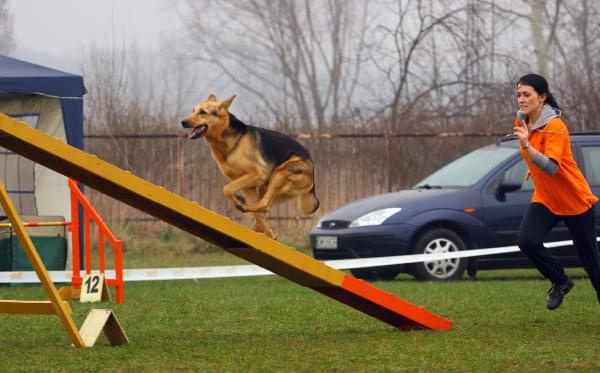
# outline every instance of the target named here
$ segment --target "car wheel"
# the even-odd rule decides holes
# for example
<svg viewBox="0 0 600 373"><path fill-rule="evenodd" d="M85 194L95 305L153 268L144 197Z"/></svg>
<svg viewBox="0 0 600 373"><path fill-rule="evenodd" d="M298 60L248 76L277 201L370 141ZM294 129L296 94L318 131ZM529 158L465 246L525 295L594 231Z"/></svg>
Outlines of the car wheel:
<svg viewBox="0 0 600 373"><path fill-rule="evenodd" d="M444 228L434 228L423 233L417 240L413 250L414 254L426 254L456 252L466 250L466 245L463 240L457 233L452 230ZM467 264L467 258L454 258L449 259L418 263L412 264L412 271L414 275L418 280L427 281L454 280L462 278Z"/></svg>
<svg viewBox="0 0 600 373"><path fill-rule="evenodd" d="M354 277L368 281L375 281L379 280L386 281L393 281L402 270L393 266L389 266L387 267L376 267L365 269L355 269L349 270Z"/></svg>

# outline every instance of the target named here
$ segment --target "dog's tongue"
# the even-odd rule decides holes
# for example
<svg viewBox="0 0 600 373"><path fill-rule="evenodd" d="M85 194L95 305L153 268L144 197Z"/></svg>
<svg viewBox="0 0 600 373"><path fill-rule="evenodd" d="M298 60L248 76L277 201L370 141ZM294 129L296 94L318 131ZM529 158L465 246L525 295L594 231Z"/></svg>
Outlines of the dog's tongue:
<svg viewBox="0 0 600 373"><path fill-rule="evenodd" d="M208 127L206 125L202 125L192 129L188 134L188 138L191 139L195 139L203 135L206 131Z"/></svg>

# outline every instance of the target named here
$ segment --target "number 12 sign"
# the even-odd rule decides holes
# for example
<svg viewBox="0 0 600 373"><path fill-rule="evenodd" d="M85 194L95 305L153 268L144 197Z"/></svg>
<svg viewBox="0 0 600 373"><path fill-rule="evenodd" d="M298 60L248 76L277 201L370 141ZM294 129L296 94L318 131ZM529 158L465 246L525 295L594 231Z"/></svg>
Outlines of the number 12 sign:
<svg viewBox="0 0 600 373"><path fill-rule="evenodd" d="M103 297L103 293L107 291L104 276L104 274L96 273L92 273L90 274L86 274L83 278L81 289L80 298L80 303L89 302L97 302L101 300L106 300L108 293Z"/></svg>

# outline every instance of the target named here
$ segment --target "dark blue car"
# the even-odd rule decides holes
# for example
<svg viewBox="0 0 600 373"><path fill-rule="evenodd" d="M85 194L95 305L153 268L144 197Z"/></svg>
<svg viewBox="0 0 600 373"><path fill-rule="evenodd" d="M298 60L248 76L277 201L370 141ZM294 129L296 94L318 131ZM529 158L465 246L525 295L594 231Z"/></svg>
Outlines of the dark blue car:
<svg viewBox="0 0 600 373"><path fill-rule="evenodd" d="M515 245L517 232L523 215L531 197L533 185L527 178L527 167L519 154L516 140L507 140L480 148L446 165L417 184L411 189L365 198L340 207L324 216L311 232L310 237L314 258L322 260L362 258L414 254L447 252ZM361 269L351 270L354 276L369 280L391 280L401 272L411 273L419 280L452 280L461 278L465 270L474 278L478 269L519 268L532 267L531 263L520 253L515 253ZM570 136L574 155L596 195L600 196L600 134L575 134ZM566 267L581 266L572 246L553 249ZM548 241L570 240L570 234L562 222L549 234ZM600 223L600 208L596 208L596 224Z"/></svg>

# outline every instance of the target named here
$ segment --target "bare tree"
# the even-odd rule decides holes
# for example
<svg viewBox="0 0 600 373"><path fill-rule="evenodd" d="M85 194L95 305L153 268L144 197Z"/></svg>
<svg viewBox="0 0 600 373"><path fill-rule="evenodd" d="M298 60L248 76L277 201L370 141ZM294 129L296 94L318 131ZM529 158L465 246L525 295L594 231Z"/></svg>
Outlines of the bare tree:
<svg viewBox="0 0 600 373"><path fill-rule="evenodd" d="M180 64L179 59L169 56L169 61L148 58L146 52L141 50L136 44L127 44L113 40L109 45L93 46L87 51L82 69L89 92L86 98L86 124L91 131L101 132L112 135L127 133L143 133L149 130L172 130L178 119L183 107L183 101L189 87L179 85L184 80L180 77L185 71Z"/></svg>
<svg viewBox="0 0 600 373"><path fill-rule="evenodd" d="M514 29L515 22L524 18L499 7L496 0L487 1L467 0L465 4L465 11L458 15L458 20L448 32L453 36L455 52L460 57L460 69L455 71L457 81L462 82L460 89L455 89L454 93L459 96L451 100L455 105L447 105L444 109L450 113L459 113L450 109L454 106L459 111L462 117L460 126L465 130L471 130L476 132L489 131L498 131L498 126L511 121L506 117L514 114L514 81L513 72L523 69L522 56L514 52L519 49L508 31Z"/></svg>
<svg viewBox="0 0 600 373"><path fill-rule="evenodd" d="M548 53L552 43L556 37L556 31L561 8L562 0L545 1L547 0L525 0L530 6L530 13L528 17L531 29L532 40L537 63L537 67L540 74L544 76L548 76L548 63L549 57ZM547 5L552 6L553 10L548 10Z"/></svg>
<svg viewBox="0 0 600 373"><path fill-rule="evenodd" d="M597 119L600 115L600 95L597 82L600 78L600 30L600 25L597 21L600 16L600 4L596 1L580 0L562 1L563 11L558 27L562 30L560 34L556 34L552 45L554 54L549 57L552 67L552 73L560 96L559 98L565 109L565 113L571 121L570 125L575 129L581 131L600 128L600 124Z"/></svg>
<svg viewBox="0 0 600 373"><path fill-rule="evenodd" d="M181 10L181 17L189 33L190 45L187 49L192 59L205 62L216 72L210 75L223 74L238 88L259 100L261 111L266 111L280 123L298 123L305 129L325 129L330 123L335 124L348 117L356 90L363 59L362 53L370 3L357 0L327 0L309 1L287 0L278 1L260 0L239 1L229 0L217 3L206 0L202 1L188 1L185 9ZM203 21L197 21L200 14Z"/></svg>
<svg viewBox="0 0 600 373"><path fill-rule="evenodd" d="M14 50L15 46L15 42L13 34L13 18L10 12L8 7L7 0L0 0L0 53L5 54L9 54Z"/></svg>
<svg viewBox="0 0 600 373"><path fill-rule="evenodd" d="M600 1L585 0L369 0L255 0L187 1L179 11L186 30L166 54L177 63L172 76L164 73L157 79L141 76L149 67L162 68L164 61L150 61L132 47L97 49L84 66L89 93L86 99L86 124L105 134L138 134L160 133L177 122L170 111L190 110L182 101L205 99L208 94L245 96L237 105L247 104L246 113L274 120L268 123L285 130L285 126L344 134L302 140L315 156L324 211L354 199L413 184L435 168L479 146L496 140L499 133L510 133L516 109L515 82L522 75L531 71L545 73L572 130L600 129L600 96L598 84L600 77ZM197 161L208 158L207 148L169 136L161 140L154 138L106 138L90 140L96 153L176 191L178 181L187 195L223 215L241 217L222 197L222 186L215 165ZM407 132L407 136L380 136L381 131ZM357 136L349 135L347 123L356 123ZM293 218L286 222L301 222L281 209L277 216ZM433 135L415 137L413 133L428 131ZM187 181L179 181L184 168ZM184 62L195 70L183 69Z"/></svg>
<svg viewBox="0 0 600 373"><path fill-rule="evenodd" d="M499 124L504 125L513 114L513 72L523 70L522 56L514 53L515 45L511 32L516 21L526 19L523 15L498 5L498 0L485 1L467 0L451 2L444 2L417 0L393 0L378 3L395 17L380 18L374 33L369 39L378 41L370 44L370 56L376 71L372 92L380 104L378 117L382 118L387 128L399 132L428 130L433 131L453 130L458 131L494 131Z"/></svg>
<svg viewBox="0 0 600 373"><path fill-rule="evenodd" d="M516 21L525 20L531 33L525 39L522 49L518 49L524 66L548 78L568 120L570 126L573 130L578 131L600 128L597 119L600 114L600 98L597 82L600 77L597 66L600 66L600 24L596 21L600 16L600 5L597 1L581 0L522 0L529 5L529 12L521 12L512 10L510 1L498 1L505 4L505 8L498 7L504 15L511 14ZM523 24L515 22L515 29L523 30ZM524 74L525 70L517 70Z"/></svg>
<svg viewBox="0 0 600 373"><path fill-rule="evenodd" d="M373 39L376 43L371 44L370 53L370 59L380 76L376 83L380 98L383 105L381 109L389 112L390 128L397 129L401 121L408 113L416 102L426 96L429 97L437 88L457 82L453 79L448 81L446 76L440 74L440 62L439 53L446 53L448 50L442 50L434 37L434 31L452 28L451 24L464 9L463 6L447 9L441 9L431 2L420 0L397 0L381 3L385 14L392 15L391 22L382 21L374 31Z"/></svg>

